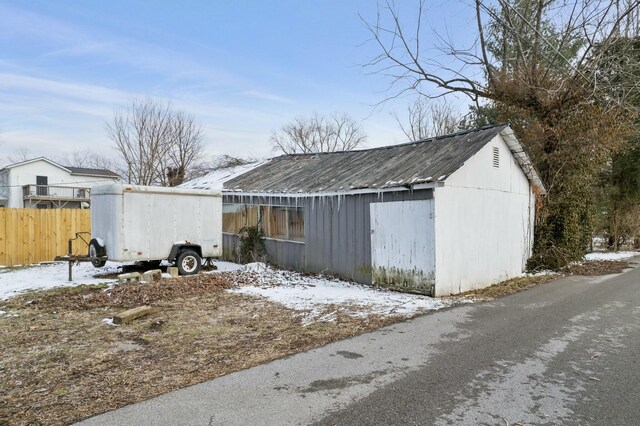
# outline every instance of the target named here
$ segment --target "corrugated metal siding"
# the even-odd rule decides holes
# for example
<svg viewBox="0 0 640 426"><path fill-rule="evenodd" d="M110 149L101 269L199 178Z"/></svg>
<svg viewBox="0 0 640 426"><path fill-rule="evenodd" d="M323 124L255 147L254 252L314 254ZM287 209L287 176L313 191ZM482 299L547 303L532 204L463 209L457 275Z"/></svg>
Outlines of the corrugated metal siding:
<svg viewBox="0 0 640 426"><path fill-rule="evenodd" d="M305 206L305 244L271 240L266 240L266 245L272 262L287 268L316 273L322 272L335 274L345 278L368 284L372 283L371 261L370 203L377 202L420 200L433 199L433 189L424 190L366 194L298 199L283 197L247 197L225 194L223 203L240 203L274 205ZM237 237L225 234L224 239L225 252L236 245Z"/></svg>

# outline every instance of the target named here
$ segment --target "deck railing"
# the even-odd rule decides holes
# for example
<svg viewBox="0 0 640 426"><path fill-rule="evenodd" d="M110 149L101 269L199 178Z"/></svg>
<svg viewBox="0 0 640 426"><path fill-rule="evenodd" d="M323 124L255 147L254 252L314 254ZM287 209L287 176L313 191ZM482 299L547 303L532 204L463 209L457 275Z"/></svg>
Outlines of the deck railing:
<svg viewBox="0 0 640 426"><path fill-rule="evenodd" d="M23 185L23 198L52 199L66 199L89 200L90 196L90 188L73 187L65 186L35 185Z"/></svg>

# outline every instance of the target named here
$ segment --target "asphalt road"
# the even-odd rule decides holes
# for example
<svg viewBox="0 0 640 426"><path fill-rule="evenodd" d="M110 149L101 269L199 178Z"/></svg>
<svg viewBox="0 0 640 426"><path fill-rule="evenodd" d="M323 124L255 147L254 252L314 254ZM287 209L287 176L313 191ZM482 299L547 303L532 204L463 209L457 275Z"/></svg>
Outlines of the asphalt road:
<svg viewBox="0 0 640 426"><path fill-rule="evenodd" d="M640 425L640 267L613 277L567 277L493 302L461 306L422 317L321 348L174 392L87 420L85 425L176 425L258 424L389 425L394 424L446 425L578 424L583 425Z"/></svg>

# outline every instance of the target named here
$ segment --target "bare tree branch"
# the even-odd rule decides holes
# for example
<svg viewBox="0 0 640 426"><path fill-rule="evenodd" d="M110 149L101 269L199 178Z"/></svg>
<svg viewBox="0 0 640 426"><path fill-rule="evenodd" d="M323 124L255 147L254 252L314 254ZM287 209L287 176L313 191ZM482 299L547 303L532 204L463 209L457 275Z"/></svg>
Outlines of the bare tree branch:
<svg viewBox="0 0 640 426"><path fill-rule="evenodd" d="M272 133L271 140L274 151L286 154L343 151L354 149L366 143L366 136L356 121L346 114L340 114L335 113L326 118L317 114L308 118L300 116L284 126L278 131Z"/></svg>
<svg viewBox="0 0 640 426"><path fill-rule="evenodd" d="M402 120L396 115L396 119L401 129L410 141L422 140L431 137L439 136L455 132L459 127L461 117L455 112L451 106L444 102L437 102L424 98L418 98L414 103L407 108L407 124L403 124Z"/></svg>
<svg viewBox="0 0 640 426"><path fill-rule="evenodd" d="M124 112L115 112L112 122L106 124L108 136L112 141L121 161L120 173L123 179L131 184L174 186L183 182L200 158L204 150L202 129L193 117L183 112L176 112L172 110L170 103L163 104L148 98L143 100L133 100Z"/></svg>

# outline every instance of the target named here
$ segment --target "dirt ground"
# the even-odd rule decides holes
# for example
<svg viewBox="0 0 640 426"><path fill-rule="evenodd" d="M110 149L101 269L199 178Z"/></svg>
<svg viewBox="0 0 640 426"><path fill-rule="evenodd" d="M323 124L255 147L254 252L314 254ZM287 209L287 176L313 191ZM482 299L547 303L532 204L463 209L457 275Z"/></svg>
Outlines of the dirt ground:
<svg viewBox="0 0 640 426"><path fill-rule="evenodd" d="M222 273L163 281L154 284L117 286L107 293L106 286L84 286L29 293L0 304L0 308L8 313L0 317L0 345L3 349L0 364L0 425L68 424L86 417L150 398L166 392L359 334L404 319L397 317L377 317L355 318L339 314L333 322L316 322L303 326L298 313L266 301L223 291L231 285ZM123 310L144 304L154 307L155 313L126 325L115 327L104 324L103 319Z"/></svg>

